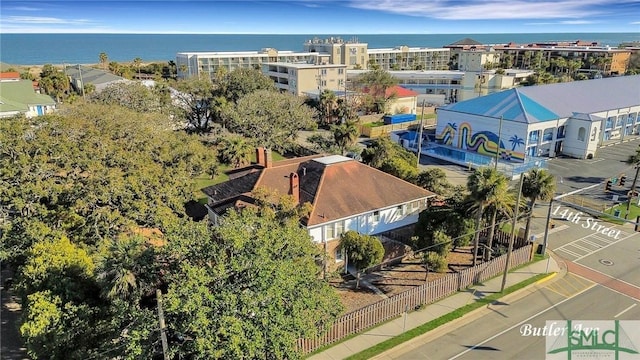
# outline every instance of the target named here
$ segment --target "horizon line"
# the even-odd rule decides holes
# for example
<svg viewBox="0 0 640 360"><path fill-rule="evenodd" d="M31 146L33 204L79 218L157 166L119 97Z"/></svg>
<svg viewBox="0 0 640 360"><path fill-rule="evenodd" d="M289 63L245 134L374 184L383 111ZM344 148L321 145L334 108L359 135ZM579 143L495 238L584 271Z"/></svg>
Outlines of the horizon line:
<svg viewBox="0 0 640 360"><path fill-rule="evenodd" d="M640 31L631 31L627 32L613 31L583 32L585 31L566 31L562 32L480 32L476 33L470 32L441 32L417 33L405 32L373 33L303 33L286 33L244 32L52 32L0 32L0 36L5 35L307 35L311 36L328 35L408 35L494 35L503 34L507 35L512 34L640 34Z"/></svg>

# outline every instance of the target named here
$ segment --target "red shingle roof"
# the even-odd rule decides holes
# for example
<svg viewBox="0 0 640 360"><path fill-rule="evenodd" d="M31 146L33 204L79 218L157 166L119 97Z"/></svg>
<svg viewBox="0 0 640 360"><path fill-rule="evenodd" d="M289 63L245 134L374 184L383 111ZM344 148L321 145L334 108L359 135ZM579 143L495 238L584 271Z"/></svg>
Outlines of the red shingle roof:
<svg viewBox="0 0 640 360"><path fill-rule="evenodd" d="M385 92L385 97L389 97L395 94L396 97L399 98L410 97L414 97L419 95L420 94L412 90L404 88L400 86L392 86L394 87L387 88Z"/></svg>
<svg viewBox="0 0 640 360"><path fill-rule="evenodd" d="M20 73L18 72L0 72L0 80L21 79L20 78Z"/></svg>
<svg viewBox="0 0 640 360"><path fill-rule="evenodd" d="M321 157L313 156L275 162L272 167L259 170L259 175L253 171L240 178L206 188L202 190L215 202L228 202L233 199L250 194L249 187L254 190L260 186L276 191L283 196L290 192L290 174L295 173L299 176L300 202L311 202L313 208L306 225L312 226L417 200L435 196L435 194L422 188L349 158L340 156ZM245 176L250 181L243 181ZM235 192L229 190L236 188Z"/></svg>

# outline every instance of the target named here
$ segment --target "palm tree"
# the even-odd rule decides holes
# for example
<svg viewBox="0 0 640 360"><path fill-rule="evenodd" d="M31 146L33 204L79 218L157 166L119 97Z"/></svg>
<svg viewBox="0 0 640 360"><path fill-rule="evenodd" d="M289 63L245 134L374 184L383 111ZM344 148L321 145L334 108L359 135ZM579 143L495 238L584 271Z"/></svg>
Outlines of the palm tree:
<svg viewBox="0 0 640 360"><path fill-rule="evenodd" d="M336 112L338 108L338 99L334 92L330 90L325 90L320 94L319 103L319 111L321 119L320 119L322 124L327 124L332 123L335 117Z"/></svg>
<svg viewBox="0 0 640 360"><path fill-rule="evenodd" d="M107 66L108 59L108 55L104 52L101 52L99 55L99 59L100 63L102 66L102 68L106 70Z"/></svg>
<svg viewBox="0 0 640 360"><path fill-rule="evenodd" d="M103 285L104 296L108 299L138 300L141 294L147 292L150 284L146 284L144 279L153 277L153 274L145 274L147 267L153 265L153 260L147 255L151 255L144 243L144 238L135 236L131 238L121 238L111 241L99 262L98 279Z"/></svg>
<svg viewBox="0 0 640 360"><path fill-rule="evenodd" d="M483 214L487 206L491 205L491 199L495 196L496 192L500 191L501 176L504 177L496 170L492 167L484 167L475 170L469 177L467 181L467 188L470 193L469 197L474 205L476 213L476 231L474 241L474 251L473 266L476 266L479 244L480 230Z"/></svg>
<svg viewBox="0 0 640 360"><path fill-rule="evenodd" d="M235 168L241 167L250 163L254 148L252 144L244 137L237 135L231 135L221 141L220 154L223 162L229 164Z"/></svg>
<svg viewBox="0 0 640 360"><path fill-rule="evenodd" d="M356 126L356 122L350 121L337 125L333 125L331 129L333 133L334 140L336 144L340 149L342 155L345 155L346 150L349 146L354 144L359 134L358 130Z"/></svg>
<svg viewBox="0 0 640 360"><path fill-rule="evenodd" d="M548 171L544 169L534 168L523 174L520 176L524 176L522 187L522 195L528 199L529 199L529 212L527 219L525 230L525 239L529 239L531 222L534 208L537 200L548 201L552 198L556 190L556 184L554 176Z"/></svg>
<svg viewBox="0 0 640 360"><path fill-rule="evenodd" d="M510 190L508 178L499 172L495 178L494 188L487 198L487 204L491 209L491 213L490 228L487 240L487 247L491 250L495 231L495 227L498 213L502 212L506 215L511 216L515 203L515 194ZM490 253L487 253L486 261L489 259Z"/></svg>
<svg viewBox="0 0 640 360"><path fill-rule="evenodd" d="M138 74L138 78L140 78L140 68L142 61L142 59L138 57L136 57L133 61L134 66L137 68Z"/></svg>

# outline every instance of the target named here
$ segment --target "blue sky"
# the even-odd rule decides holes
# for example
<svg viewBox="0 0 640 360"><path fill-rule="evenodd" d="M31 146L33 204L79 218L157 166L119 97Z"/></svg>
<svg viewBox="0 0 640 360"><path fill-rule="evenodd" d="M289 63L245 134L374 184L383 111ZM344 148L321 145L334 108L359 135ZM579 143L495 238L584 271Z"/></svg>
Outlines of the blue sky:
<svg viewBox="0 0 640 360"><path fill-rule="evenodd" d="M1 0L0 5L0 33L151 33L324 34L386 34L405 33L428 34L594 32L640 32L640 1L614 0L380 0L347 0L339 1L325 0L213 1L209 0L135 1L90 0L82 1L41 1L31 0L13 1Z"/></svg>

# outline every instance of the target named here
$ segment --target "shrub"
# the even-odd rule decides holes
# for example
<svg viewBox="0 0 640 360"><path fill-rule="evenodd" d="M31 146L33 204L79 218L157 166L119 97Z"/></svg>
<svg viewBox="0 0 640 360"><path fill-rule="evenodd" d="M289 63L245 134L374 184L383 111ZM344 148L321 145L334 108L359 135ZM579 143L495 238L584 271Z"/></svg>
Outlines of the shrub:
<svg viewBox="0 0 640 360"><path fill-rule="evenodd" d="M435 252L430 251L423 254L423 262L428 268L429 272L438 272L440 273L448 271L448 265L447 258Z"/></svg>
<svg viewBox="0 0 640 360"><path fill-rule="evenodd" d="M360 234L355 231L348 231L342 235L338 249L340 251L344 250L346 252L348 264L352 265L359 270L367 268L378 264L382 261L384 254L384 248L381 243L376 237Z"/></svg>

